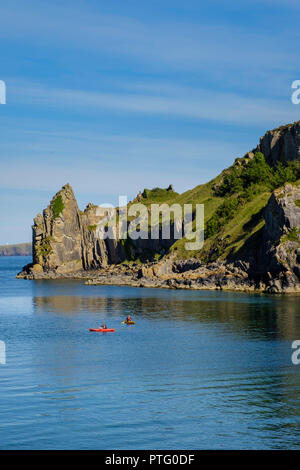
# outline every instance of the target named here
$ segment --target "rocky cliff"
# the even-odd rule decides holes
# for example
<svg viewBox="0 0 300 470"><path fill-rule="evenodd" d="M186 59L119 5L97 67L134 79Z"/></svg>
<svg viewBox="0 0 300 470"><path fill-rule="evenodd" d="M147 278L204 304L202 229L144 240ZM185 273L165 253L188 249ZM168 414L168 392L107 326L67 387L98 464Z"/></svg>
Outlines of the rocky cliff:
<svg viewBox="0 0 300 470"><path fill-rule="evenodd" d="M292 124L290 124L268 131L260 140L259 144L255 150L263 153L267 161L271 165L275 165L279 161L286 162L298 159L300 156L300 121L299 121Z"/></svg>
<svg viewBox="0 0 300 470"><path fill-rule="evenodd" d="M261 245L255 254L252 255L252 261L251 268L254 277L262 279L272 292L281 292L279 291L291 292L300 290L300 188L299 181L297 185L287 184L273 192L265 209L265 224L262 234Z"/></svg>
<svg viewBox="0 0 300 470"><path fill-rule="evenodd" d="M127 259L123 241L117 240L99 240L96 231L97 224L102 217L93 205L89 204L83 213L79 210L71 185L66 185L56 194L48 207L34 219L33 232L33 263L25 267L19 278L54 278L77 277L86 279L95 284L114 283L150 287L161 287L203 289L256 290L271 292L300 292L300 181L295 184L287 184L272 193L264 211L265 225L247 240L239 257L233 261L219 261L204 263L198 258L183 260L177 259L174 253L164 256L161 261L141 264L119 264ZM132 243L132 249L139 253L140 245Z"/></svg>
<svg viewBox="0 0 300 470"><path fill-rule="evenodd" d="M83 212L79 210L72 187L67 183L53 198L50 204L43 212L35 217L33 227L33 263L24 267L24 276L41 276L53 273L58 275L77 272L83 270L93 270L120 263L128 259L134 258L139 256L150 257L155 253L167 250L174 242L174 237L167 240L125 239L120 240L117 233L118 223L112 224L112 227L117 226L113 236L99 237L99 230L103 231L105 226L119 214L109 208L101 208L90 203ZM101 229L101 221L103 221L103 225Z"/></svg>
<svg viewBox="0 0 300 470"><path fill-rule="evenodd" d="M33 231L33 271L46 271L55 270L58 272L67 272L79 270L83 268L82 252L82 226L80 213L71 186L67 184L55 195L50 204L43 212L43 214L38 214L34 220Z"/></svg>
<svg viewBox="0 0 300 470"><path fill-rule="evenodd" d="M101 219L107 215L107 211L97 211L97 207L89 203L84 212L80 211L71 186L67 183L53 198L50 204L42 213L37 215L32 226L33 234L33 263L24 268L28 274L36 275L44 273L54 272L58 274L74 272L107 266L109 264L120 262L125 259L125 252L121 243L110 239L102 240L97 237L96 232L97 225Z"/></svg>
<svg viewBox="0 0 300 470"><path fill-rule="evenodd" d="M271 293L300 293L300 180L294 185L288 184L272 193L264 212L265 225L248 240L240 254L240 258L232 261L205 263L198 259L179 260L171 257L162 259L159 263L149 263L137 269L136 267L129 272L122 269L101 273L95 278L87 282L91 284L124 284L143 287L157 287L189 289L214 289L248 291L261 291Z"/></svg>

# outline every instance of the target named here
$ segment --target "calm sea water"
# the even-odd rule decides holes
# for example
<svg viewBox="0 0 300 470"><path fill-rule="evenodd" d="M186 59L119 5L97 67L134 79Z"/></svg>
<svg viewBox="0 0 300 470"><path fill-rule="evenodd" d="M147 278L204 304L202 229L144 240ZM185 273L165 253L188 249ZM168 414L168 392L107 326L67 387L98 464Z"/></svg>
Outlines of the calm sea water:
<svg viewBox="0 0 300 470"><path fill-rule="evenodd" d="M230 293L143 289L112 286L86 286L79 282L34 281L16 280L15 275L30 258L0 258L0 339L6 343L6 365L0 365L0 449L285 449L300 448L300 367L291 363L291 341L300 338L300 318L299 297L253 295ZM89 332L89 328L97 327L103 320L117 332L104 334ZM130 313L136 320L136 326L121 325L121 321Z"/></svg>

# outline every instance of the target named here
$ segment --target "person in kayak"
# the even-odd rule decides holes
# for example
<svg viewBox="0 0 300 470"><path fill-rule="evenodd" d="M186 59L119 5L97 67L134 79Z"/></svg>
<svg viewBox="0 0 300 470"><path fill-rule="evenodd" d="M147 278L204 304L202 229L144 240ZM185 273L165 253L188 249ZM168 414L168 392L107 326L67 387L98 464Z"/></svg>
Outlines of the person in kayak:
<svg viewBox="0 0 300 470"><path fill-rule="evenodd" d="M131 317L129 316L127 316L126 321L126 322L130 322L133 321Z"/></svg>
<svg viewBox="0 0 300 470"><path fill-rule="evenodd" d="M105 323L104 321L102 324L102 327L99 327L103 329L108 329L106 324Z"/></svg>

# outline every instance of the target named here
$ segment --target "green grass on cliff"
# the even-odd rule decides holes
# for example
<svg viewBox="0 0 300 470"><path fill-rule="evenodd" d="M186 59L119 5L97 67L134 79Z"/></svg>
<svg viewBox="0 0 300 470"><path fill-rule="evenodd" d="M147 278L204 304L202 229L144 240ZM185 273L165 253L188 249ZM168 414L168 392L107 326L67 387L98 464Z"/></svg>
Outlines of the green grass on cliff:
<svg viewBox="0 0 300 470"><path fill-rule="evenodd" d="M38 257L45 257L49 256L52 252L53 250L51 244L52 241L55 241L53 237L52 236L48 236L47 238L46 236L36 248L36 253Z"/></svg>
<svg viewBox="0 0 300 470"><path fill-rule="evenodd" d="M296 227L294 225L284 237L282 237L282 242L290 241L295 242L297 242L299 245L300 239L300 230Z"/></svg>
<svg viewBox="0 0 300 470"><path fill-rule="evenodd" d="M181 239L175 242L170 249L171 253L182 259L194 257L199 258L205 262L217 260L233 259L249 246L254 247L260 243L260 235L264 222L263 213L272 191L287 182L295 183L300 174L300 166L298 161L290 162L286 165L279 163L274 167L270 167L261 153L256 153L253 158L244 157L236 160L234 165L225 170L212 181L180 194L161 189L145 190L139 202L143 203L150 209L151 204L199 204L204 204L205 216L205 239L203 249L196 251L189 251L185 250L186 238Z"/></svg>
<svg viewBox="0 0 300 470"><path fill-rule="evenodd" d="M158 188L148 189L144 189L144 190L142 194L140 202L147 206L149 206L152 204L159 204L168 203L172 204L172 202L178 195L178 193L164 188L160 188L156 187ZM132 201L136 203L138 201Z"/></svg>
<svg viewBox="0 0 300 470"><path fill-rule="evenodd" d="M63 200L61 195L59 193L51 202L51 207L53 215L53 219L55 219L59 217L59 216L62 212L64 208L64 205Z"/></svg>

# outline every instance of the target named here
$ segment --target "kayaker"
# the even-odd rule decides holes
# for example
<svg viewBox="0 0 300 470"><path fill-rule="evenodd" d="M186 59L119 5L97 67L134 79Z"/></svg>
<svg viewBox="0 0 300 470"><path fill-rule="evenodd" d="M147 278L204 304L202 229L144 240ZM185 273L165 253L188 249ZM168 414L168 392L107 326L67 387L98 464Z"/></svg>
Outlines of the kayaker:
<svg viewBox="0 0 300 470"><path fill-rule="evenodd" d="M107 327L105 323L103 321L102 325L102 329L107 329Z"/></svg>
<svg viewBox="0 0 300 470"><path fill-rule="evenodd" d="M127 316L126 321L126 322L130 322L133 321L131 317L129 316Z"/></svg>

